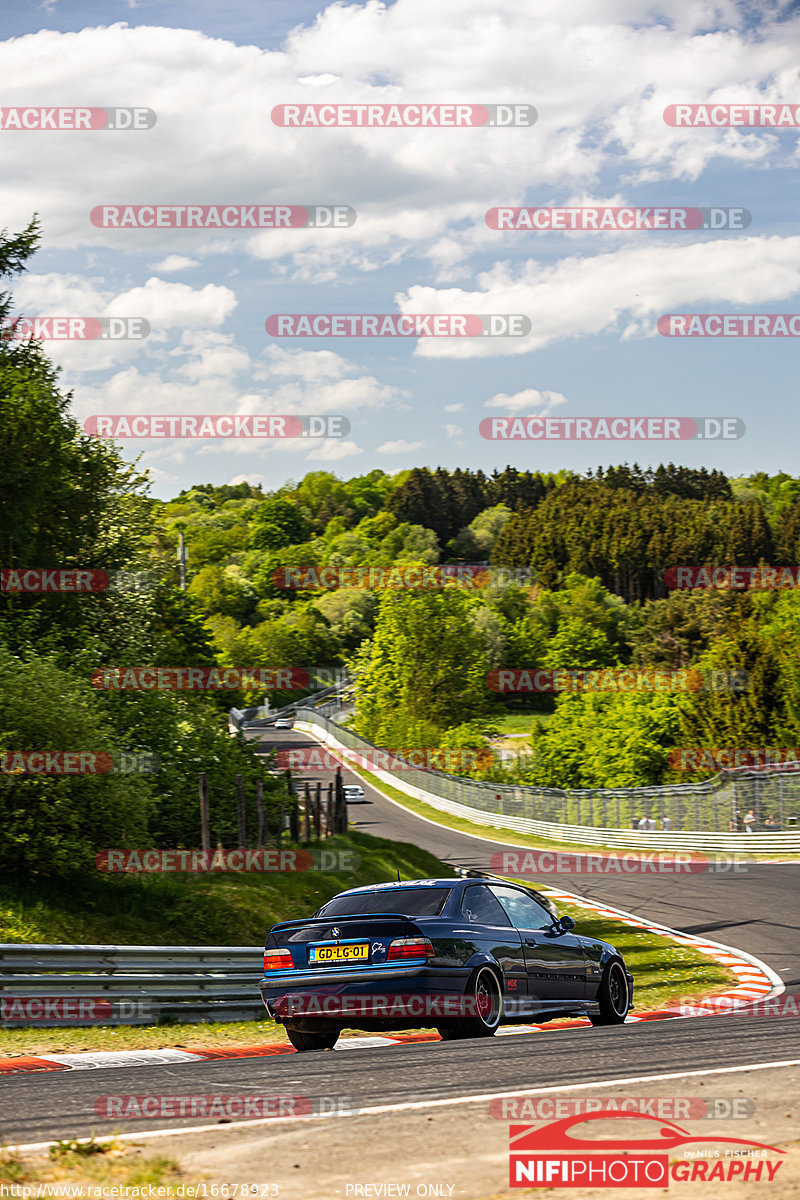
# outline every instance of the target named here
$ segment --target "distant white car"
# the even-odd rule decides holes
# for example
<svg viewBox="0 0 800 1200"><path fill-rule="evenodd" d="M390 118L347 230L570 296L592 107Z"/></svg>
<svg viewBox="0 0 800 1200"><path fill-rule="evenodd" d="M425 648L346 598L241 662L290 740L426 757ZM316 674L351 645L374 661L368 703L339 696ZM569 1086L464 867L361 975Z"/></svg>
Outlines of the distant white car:
<svg viewBox="0 0 800 1200"><path fill-rule="evenodd" d="M289 729L293 728L293 722L288 719L279 719L274 722L274 728L279 729Z"/></svg>
<svg viewBox="0 0 800 1200"><path fill-rule="evenodd" d="M345 785L343 791L345 800L348 801L365 798L363 788L359 785Z"/></svg>

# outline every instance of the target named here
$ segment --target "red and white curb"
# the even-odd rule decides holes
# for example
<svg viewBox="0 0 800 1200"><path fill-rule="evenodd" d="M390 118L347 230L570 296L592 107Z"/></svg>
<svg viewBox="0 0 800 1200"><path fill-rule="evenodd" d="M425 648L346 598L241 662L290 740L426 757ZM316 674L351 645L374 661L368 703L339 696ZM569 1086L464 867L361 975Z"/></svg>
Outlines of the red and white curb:
<svg viewBox="0 0 800 1200"><path fill-rule="evenodd" d="M109 1051L95 1051L20 1057L0 1060L0 1075L99 1069L141 1067L207 1061L233 1060L243 1058L258 1058L297 1053L289 1043L265 1043L258 1046L187 1050L169 1048ZM336 1049L362 1049L366 1047L441 1040L437 1033L390 1037L345 1037L337 1044Z"/></svg>
<svg viewBox="0 0 800 1200"><path fill-rule="evenodd" d="M649 921L626 911L557 889L549 888L548 893L553 899L575 903L600 915L610 917L621 923L668 938L676 943L690 945L732 972L739 981L736 986L709 996L689 999L684 1003L628 1016L626 1024L648 1020L708 1015L729 1015L757 1001L773 999L785 991L785 986L776 972L765 963L744 951L723 944L675 930L661 924Z"/></svg>
<svg viewBox="0 0 800 1200"><path fill-rule="evenodd" d="M570 902L625 924L693 947L733 972L739 983L726 991L681 1005L641 1012L628 1017L626 1023L709 1015L727 1015L757 1001L772 999L786 991L780 977L765 963L741 950L681 932L585 897L551 888L547 892L553 899ZM0 1059L0 1075L151 1066L182 1063L268 1057L297 1052L287 1043L267 1043L260 1046L187 1050L171 1048L70 1053ZM431 1032L409 1035L341 1038L335 1050L360 1049L439 1041L439 1034ZM539 1024L512 1026L501 1029L496 1036L510 1036L573 1029L591 1024L588 1020L569 1019Z"/></svg>

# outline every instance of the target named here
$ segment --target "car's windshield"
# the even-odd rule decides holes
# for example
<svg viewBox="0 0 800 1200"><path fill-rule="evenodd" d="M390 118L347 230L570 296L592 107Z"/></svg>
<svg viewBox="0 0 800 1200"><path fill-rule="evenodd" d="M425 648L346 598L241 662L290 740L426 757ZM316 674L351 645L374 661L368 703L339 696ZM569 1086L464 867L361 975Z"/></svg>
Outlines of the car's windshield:
<svg viewBox="0 0 800 1200"><path fill-rule="evenodd" d="M398 913L411 916L436 916L441 912L452 889L429 887L412 888L396 887L342 895L334 898L319 910L318 916L340 916L370 913Z"/></svg>

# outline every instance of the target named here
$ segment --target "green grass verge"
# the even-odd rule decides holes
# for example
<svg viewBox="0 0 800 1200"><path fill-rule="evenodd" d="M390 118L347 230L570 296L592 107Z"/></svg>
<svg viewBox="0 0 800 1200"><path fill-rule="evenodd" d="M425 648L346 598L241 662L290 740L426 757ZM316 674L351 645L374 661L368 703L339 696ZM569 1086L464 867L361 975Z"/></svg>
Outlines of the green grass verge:
<svg viewBox="0 0 800 1200"><path fill-rule="evenodd" d="M69 1141L58 1142L51 1147L48 1155L23 1154L19 1151L0 1151L0 1185L6 1185L5 1195L20 1195L17 1189L26 1186L31 1189L29 1194L46 1200L67 1194L66 1188L83 1188L104 1189L114 1187L122 1191L102 1193L109 1195L125 1195L125 1189L158 1188L168 1189L154 1194L165 1196L176 1195L177 1184L190 1182L177 1160L164 1154L143 1154L140 1148L125 1145L111 1138L81 1144ZM130 1191L129 1195L148 1194ZM91 1194L101 1194L96 1189Z"/></svg>
<svg viewBox="0 0 800 1200"><path fill-rule="evenodd" d="M110 875L99 873L71 880L3 881L0 885L0 942L144 944L149 945L262 945L268 928L277 921L303 917L343 889L396 879L397 870L404 879L454 874L452 870L418 847L354 832L310 845L355 853L355 871L328 872L314 871L255 874Z"/></svg>

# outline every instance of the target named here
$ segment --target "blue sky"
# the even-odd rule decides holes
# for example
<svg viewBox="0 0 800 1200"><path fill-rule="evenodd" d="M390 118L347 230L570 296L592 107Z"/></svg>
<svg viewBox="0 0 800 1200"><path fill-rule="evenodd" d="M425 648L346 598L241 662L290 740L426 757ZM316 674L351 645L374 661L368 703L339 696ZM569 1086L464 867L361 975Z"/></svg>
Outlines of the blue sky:
<svg viewBox="0 0 800 1200"><path fill-rule="evenodd" d="M666 339L655 331L662 312L800 313L799 130L669 128L660 114L671 103L790 103L799 101L800 21L789 7L678 0L667 8L635 0L494 0L403 0L327 5L299 0L165 3L155 0L52 1L0 9L0 107L141 105L157 112L157 125L148 131L2 131L1 225L15 231L40 212L44 246L14 291L25 316L140 316L153 330L146 342L46 343L74 397L74 414L342 413L352 425L346 438L313 442L126 440L123 451L153 472L154 494L167 497L194 483L252 480L270 488L319 468L345 476L422 465L578 470L620 461L715 466L731 474L795 469L792 451L800 423L795 396L797 343L790 339ZM726 416L744 420L747 435L733 442L486 442L477 429L487 415ZM483 222L487 208L503 205L745 206L753 223L740 232L497 232ZM390 102L535 104L540 119L530 129L283 129L270 122L276 103ZM270 339L263 326L270 313L525 313L534 328L522 339ZM88 218L95 204L169 204L349 204L359 215L347 230L98 230Z"/></svg>

